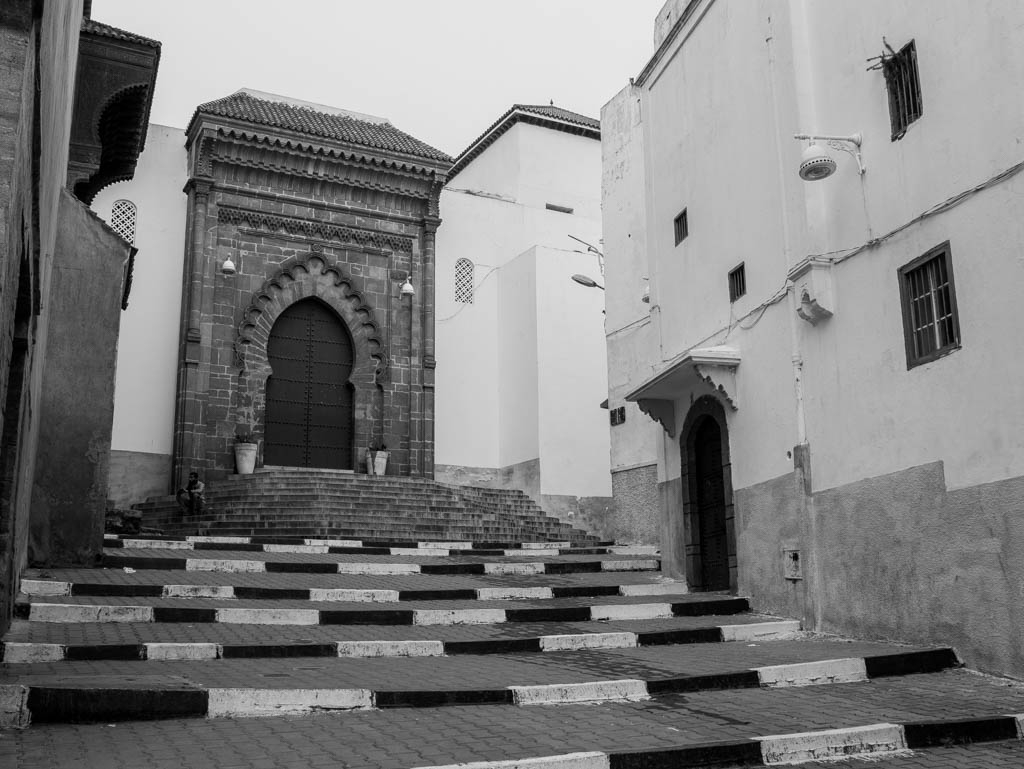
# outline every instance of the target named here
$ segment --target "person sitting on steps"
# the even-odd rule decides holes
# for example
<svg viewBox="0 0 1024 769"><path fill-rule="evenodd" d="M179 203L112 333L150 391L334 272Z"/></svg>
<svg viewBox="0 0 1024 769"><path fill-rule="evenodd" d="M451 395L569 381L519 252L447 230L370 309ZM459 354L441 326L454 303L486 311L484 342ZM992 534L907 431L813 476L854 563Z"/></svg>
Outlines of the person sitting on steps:
<svg viewBox="0 0 1024 769"><path fill-rule="evenodd" d="M185 513L191 516L197 516L202 514L204 509L204 494L205 484L199 480L199 475L195 470L189 473L187 486L178 490L176 496L177 501L179 505Z"/></svg>

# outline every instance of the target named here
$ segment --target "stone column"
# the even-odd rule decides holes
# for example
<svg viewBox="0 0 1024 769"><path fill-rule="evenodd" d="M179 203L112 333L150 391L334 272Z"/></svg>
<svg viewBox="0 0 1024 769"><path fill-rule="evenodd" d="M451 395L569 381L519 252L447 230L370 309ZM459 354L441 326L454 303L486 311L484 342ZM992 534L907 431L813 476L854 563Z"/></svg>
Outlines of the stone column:
<svg viewBox="0 0 1024 769"><path fill-rule="evenodd" d="M203 460L205 451L203 408L200 397L201 323L206 244L207 219L211 181L193 178L186 184L185 191L189 196L191 231L188 235L186 257L188 289L183 307L184 322L179 364L175 430L174 483L175 488L182 486L189 471Z"/></svg>
<svg viewBox="0 0 1024 769"><path fill-rule="evenodd" d="M434 478L434 396L436 359L435 354L435 258L436 232L442 220L437 215L424 217L423 224L424 229L422 259L422 346L421 367L422 397L421 401L422 415L422 428L420 432L422 443L421 461L419 474L428 478ZM441 188L438 184L431 200L431 209L436 213L435 200Z"/></svg>

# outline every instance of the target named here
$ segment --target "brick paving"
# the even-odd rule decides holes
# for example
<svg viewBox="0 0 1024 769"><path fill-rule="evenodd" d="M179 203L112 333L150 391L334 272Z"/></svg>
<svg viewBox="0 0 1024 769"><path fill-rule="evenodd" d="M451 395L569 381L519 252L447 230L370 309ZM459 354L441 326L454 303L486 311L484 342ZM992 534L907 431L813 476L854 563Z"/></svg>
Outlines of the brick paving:
<svg viewBox="0 0 1024 769"><path fill-rule="evenodd" d="M27 730L6 733L0 741L0 763L13 769L178 767L182 769L259 767L282 769L305 767L344 767L348 769L399 769L471 761L522 758L591 750L615 751L665 747L868 724L1024 712L1024 686L959 670L946 673L883 679L863 684L771 690L756 689L667 696L644 702L546 707L474 706L247 719L183 719L154 722L137 721L110 725L37 725ZM1001 768L1003 764L986 762L987 755L1019 769L1020 742L922 751L891 766L907 769ZM865 762L846 762L851 768Z"/></svg>

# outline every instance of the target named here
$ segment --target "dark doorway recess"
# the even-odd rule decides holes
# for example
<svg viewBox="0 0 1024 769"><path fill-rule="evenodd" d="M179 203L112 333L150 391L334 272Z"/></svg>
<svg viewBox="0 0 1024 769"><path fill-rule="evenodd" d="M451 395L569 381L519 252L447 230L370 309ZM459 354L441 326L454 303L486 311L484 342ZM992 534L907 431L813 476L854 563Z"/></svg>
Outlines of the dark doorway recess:
<svg viewBox="0 0 1024 769"><path fill-rule="evenodd" d="M682 486L687 579L692 589L706 591L737 590L737 567L734 511L727 428L724 410L716 398L705 396L695 402L688 413L681 440L682 458Z"/></svg>
<svg viewBox="0 0 1024 769"><path fill-rule="evenodd" d="M267 379L264 464L341 469L353 469L353 437L354 433L353 388L348 381L353 367L353 343L347 328L334 311L318 299L305 299L292 305L277 318L268 341L268 358L273 374Z"/></svg>

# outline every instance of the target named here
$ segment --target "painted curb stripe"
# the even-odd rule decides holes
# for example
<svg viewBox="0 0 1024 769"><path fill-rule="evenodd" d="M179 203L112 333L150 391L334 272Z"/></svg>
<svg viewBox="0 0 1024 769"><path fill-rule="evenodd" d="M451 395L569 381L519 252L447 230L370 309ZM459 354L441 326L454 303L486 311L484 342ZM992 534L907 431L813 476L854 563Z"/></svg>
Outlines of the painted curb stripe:
<svg viewBox="0 0 1024 769"><path fill-rule="evenodd" d="M250 586L170 585L63 582L36 580L22 580L21 594L32 597L94 596L247 599L302 600L345 602L379 602L457 600L543 600L558 598L611 596L634 597L661 595L685 595L688 591L685 583L665 583L555 587L495 587L471 589L403 590L335 588L270 588Z"/></svg>
<svg viewBox="0 0 1024 769"><path fill-rule="evenodd" d="M609 769L609 758L607 754L596 752L584 752L545 757L492 761L485 761L429 767L421 767L418 769Z"/></svg>
<svg viewBox="0 0 1024 769"><path fill-rule="evenodd" d="M838 683L864 682L868 680L865 662L863 658L848 658L762 667L756 670L761 687L774 688L819 685Z"/></svg>
<svg viewBox="0 0 1024 769"><path fill-rule="evenodd" d="M658 559L613 560L557 562L435 564L413 564L358 562L285 562L237 559L172 558L104 555L103 566L111 568L122 568L247 573L271 572L276 573L329 573L394 575L417 574L449 575L458 574L490 574L513 575L586 573L605 571L656 571L661 567Z"/></svg>
<svg viewBox="0 0 1024 769"><path fill-rule="evenodd" d="M645 681L635 679L623 679L625 680L520 686L511 686L514 704L522 706L560 704L586 702L638 701L650 698Z"/></svg>
<svg viewBox="0 0 1024 769"><path fill-rule="evenodd" d="M29 621L73 623L120 622L216 623L239 624L326 625L332 624L431 625L496 624L519 622L586 622L613 619L685 616L706 616L710 614L735 614L749 609L747 599L738 598L725 601L667 604L624 604L620 606L542 607L499 609L327 609L238 608L121 606L38 603L27 603ZM26 604L18 603L19 612L24 614ZM654 645L649 640L642 645Z"/></svg>
<svg viewBox="0 0 1024 769"><path fill-rule="evenodd" d="M256 716L273 716L314 711L364 710L373 708L373 693L364 689L259 689L237 688L210 688L208 694L207 717Z"/></svg>
<svg viewBox="0 0 1024 769"><path fill-rule="evenodd" d="M725 641L722 631L724 627L708 627L684 630L642 634L626 632L558 634L535 637L442 642L438 640L410 641L345 641L287 644L180 644L176 646L216 647L217 655L211 655L207 652L180 652L190 659L323 657L346 656L419 656L533 653L587 649L611 649L683 643L712 643ZM59 644L6 642L3 646L3 662L11 664L68 660L137 660L156 659L147 650L155 646L173 646L169 644L97 644L63 645ZM912 654L907 657L908 672L918 672L920 666ZM925 650L917 655L937 658L941 656ZM957 662L933 670L957 666ZM423 651L419 651L418 644L424 644Z"/></svg>
<svg viewBox="0 0 1024 769"><path fill-rule="evenodd" d="M387 542L375 543L356 540L320 539L308 538L293 540L272 537L190 536L183 539L132 537L104 540L104 547L118 549L181 550L220 550L275 553L366 554L445 557L464 554L507 556L603 555L607 554L630 555L658 555L658 548L651 546L585 546L573 547L569 542L497 543L492 547L482 547L470 542Z"/></svg>
<svg viewBox="0 0 1024 769"><path fill-rule="evenodd" d="M848 758L871 754L894 754L907 751L908 747L903 727L898 725L885 723L866 726L760 737L763 765L793 764L837 758Z"/></svg>

